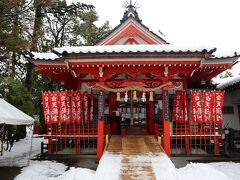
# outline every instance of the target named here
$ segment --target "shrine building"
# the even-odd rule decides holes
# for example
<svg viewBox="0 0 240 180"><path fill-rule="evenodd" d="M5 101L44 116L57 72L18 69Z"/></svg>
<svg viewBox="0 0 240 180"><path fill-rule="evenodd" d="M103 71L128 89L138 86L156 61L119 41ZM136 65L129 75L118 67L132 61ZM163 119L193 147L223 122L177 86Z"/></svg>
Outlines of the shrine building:
<svg viewBox="0 0 240 180"><path fill-rule="evenodd" d="M63 86L63 91L43 92L43 106L47 130L46 135L48 142L48 153L58 153L66 148L73 148L73 153L79 154L92 152L97 154L98 159L100 159L108 139L115 135L121 136L132 135L151 135L156 137L159 141L167 155L176 154L213 154L217 155L221 154L222 130L222 124L224 120L222 114L222 109L225 92L206 89L202 90L211 79L227 69L231 69L238 57L234 56L222 57L215 57L216 47L178 46L169 44L161 34L156 34L143 24L134 6L129 4L118 26L113 29L95 46L83 46L54 48L51 53L40 53L32 52L30 61L35 65L35 69Z"/></svg>

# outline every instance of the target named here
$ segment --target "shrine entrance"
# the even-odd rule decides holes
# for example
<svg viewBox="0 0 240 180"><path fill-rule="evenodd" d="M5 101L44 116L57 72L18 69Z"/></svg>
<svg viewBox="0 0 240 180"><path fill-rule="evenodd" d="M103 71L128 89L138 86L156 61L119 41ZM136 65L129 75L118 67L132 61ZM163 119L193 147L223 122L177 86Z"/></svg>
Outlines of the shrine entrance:
<svg viewBox="0 0 240 180"><path fill-rule="evenodd" d="M118 106L117 114L119 115L119 121L121 129L121 134L124 135L146 135L147 133L147 129L146 124L147 120L146 113L146 100L145 93L141 92L142 93L134 91L129 91L131 92L126 92L124 98L120 99ZM139 97L140 94L142 94L142 97Z"/></svg>

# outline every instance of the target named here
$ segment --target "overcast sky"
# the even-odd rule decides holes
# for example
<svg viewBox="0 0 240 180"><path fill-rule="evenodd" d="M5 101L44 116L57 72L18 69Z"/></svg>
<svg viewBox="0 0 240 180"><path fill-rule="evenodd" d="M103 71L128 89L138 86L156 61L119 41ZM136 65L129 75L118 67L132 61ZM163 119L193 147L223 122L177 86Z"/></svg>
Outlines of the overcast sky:
<svg viewBox="0 0 240 180"><path fill-rule="evenodd" d="M141 7L137 9L140 18L142 19L142 23L158 34L158 30L165 34L171 44L179 44L188 45L188 44L212 46L216 47L224 54L227 52L236 51L240 53L240 0L131 0L137 3ZM90 3L94 5L99 16L99 23L102 24L106 21L109 21L112 28L119 24L125 10L123 7L125 0L79 0L80 2L86 3ZM71 3L72 0L66 0Z"/></svg>

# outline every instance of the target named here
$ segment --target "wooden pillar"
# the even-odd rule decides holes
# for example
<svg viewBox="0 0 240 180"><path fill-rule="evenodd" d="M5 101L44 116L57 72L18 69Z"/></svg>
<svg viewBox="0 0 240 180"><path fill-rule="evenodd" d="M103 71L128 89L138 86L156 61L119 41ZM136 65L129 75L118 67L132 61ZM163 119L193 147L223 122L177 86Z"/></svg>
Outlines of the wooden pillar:
<svg viewBox="0 0 240 180"><path fill-rule="evenodd" d="M51 150L53 149L52 146L53 148L52 140L51 136L48 140L48 154L50 154L54 151Z"/></svg>
<svg viewBox="0 0 240 180"><path fill-rule="evenodd" d="M190 127L188 127L189 125L188 121L187 123L185 123L185 149L186 155L190 155L190 141L189 136L186 136L187 135L189 134ZM187 78L185 77L181 78L183 79L183 91L184 89L187 93ZM188 106L188 97L187 99L187 104L186 102L187 106ZM188 107L186 108L188 111Z"/></svg>
<svg viewBox="0 0 240 180"><path fill-rule="evenodd" d="M155 109L155 105L154 101L155 100L151 101L148 100L146 105L147 115L147 129L149 134L154 134L154 119Z"/></svg>
<svg viewBox="0 0 240 180"><path fill-rule="evenodd" d="M97 159L100 160L102 156L104 148L104 99L105 101L104 95L104 91L100 90L99 92L98 105L98 125L97 142Z"/></svg>
<svg viewBox="0 0 240 180"><path fill-rule="evenodd" d="M163 118L162 116L163 122L163 147L167 155L170 156L171 151L170 148L170 124L169 111L168 102L169 104L168 88L164 87L162 89L162 112Z"/></svg>
<svg viewBox="0 0 240 180"><path fill-rule="evenodd" d="M219 143L219 139L220 138L216 137L214 139L214 154L216 155L220 155Z"/></svg>
<svg viewBox="0 0 240 180"><path fill-rule="evenodd" d="M111 125L110 130L111 128L111 134L117 135L118 133L118 124L116 116L117 115L113 112L117 110L117 104L116 97L117 99L116 93L114 93L110 92L109 95L109 115L111 118Z"/></svg>

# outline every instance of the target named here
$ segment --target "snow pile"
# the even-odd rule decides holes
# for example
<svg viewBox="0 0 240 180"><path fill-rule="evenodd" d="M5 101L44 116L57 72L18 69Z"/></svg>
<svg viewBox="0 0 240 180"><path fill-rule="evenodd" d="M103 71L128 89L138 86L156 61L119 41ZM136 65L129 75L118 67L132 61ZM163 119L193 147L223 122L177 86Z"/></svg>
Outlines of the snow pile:
<svg viewBox="0 0 240 180"><path fill-rule="evenodd" d="M71 167L70 170L67 171L62 175L56 178L58 180L75 180L79 179L88 180L93 180L95 175L95 171L89 169L83 168L77 168ZM43 179L45 180L45 178Z"/></svg>
<svg viewBox="0 0 240 180"><path fill-rule="evenodd" d="M228 178L228 180L236 180L240 178L240 163L228 162L220 162L216 163L209 163L209 165L224 173Z"/></svg>
<svg viewBox="0 0 240 180"><path fill-rule="evenodd" d="M30 148L31 142L31 135L32 131L28 131L26 138L19 140L21 141L15 142L14 142L13 146L10 152L9 151L5 151L3 152L3 156L0 156L0 166L11 166L22 167L27 165L27 160L28 162ZM40 154L41 148L41 142L45 140L42 138L33 138L32 147L31 158L39 154Z"/></svg>
<svg viewBox="0 0 240 180"><path fill-rule="evenodd" d="M22 173L15 178L15 180L39 180L54 179L59 176L63 174L67 168L67 166L63 165L64 164L48 161L31 161L31 165L22 169Z"/></svg>
<svg viewBox="0 0 240 180"><path fill-rule="evenodd" d="M139 163L149 161L152 163L152 167L157 180L204 180L238 180L240 176L240 163L225 162L204 164L202 163L191 163L184 167L177 170L169 158L164 154L159 155L161 156L155 156L150 154L147 156L132 156L130 161ZM79 179L90 180L111 180L120 179L120 170L122 155L114 155L109 153L105 153L99 164L99 166L96 172L88 169L82 168L71 168L65 172L67 167L64 165L59 163L47 161L39 161L31 162L31 165L22 169L22 173L16 177L16 180L30 180L34 179L39 180L43 180L47 179L54 180L75 180Z"/></svg>
<svg viewBox="0 0 240 180"><path fill-rule="evenodd" d="M213 167L208 164L196 163L191 163L186 166L187 167L181 168L176 170L176 180L183 180L181 179L188 180L208 180L228 180L228 177L222 172ZM238 178L237 179L235 178L237 180Z"/></svg>

